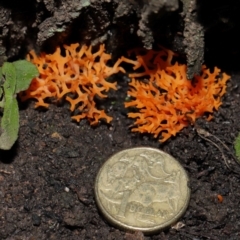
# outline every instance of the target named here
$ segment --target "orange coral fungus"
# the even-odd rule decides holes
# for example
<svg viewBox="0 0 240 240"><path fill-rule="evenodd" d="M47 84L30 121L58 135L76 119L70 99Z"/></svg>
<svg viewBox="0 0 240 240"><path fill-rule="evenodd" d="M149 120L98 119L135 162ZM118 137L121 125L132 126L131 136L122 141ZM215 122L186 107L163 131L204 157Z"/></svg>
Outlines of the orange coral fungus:
<svg viewBox="0 0 240 240"><path fill-rule="evenodd" d="M112 68L106 65L107 61L111 59L110 55L105 53L104 45L101 45L98 51L92 54L92 46L88 47L84 45L80 47L79 44L73 44L69 46L64 46L64 57L59 46L56 50L54 54L47 54L43 53L38 57L32 50L27 57L28 60L35 64L38 68L40 76L32 80L31 84L28 90L20 94L20 97L22 101L32 98L37 99L36 107L42 106L47 108L49 105L46 101L47 98L54 98L59 100L66 96L66 100L70 102L70 110L73 111L78 110L81 114L71 117L77 121L87 117L92 125L98 123L99 119L104 118L109 123L112 119L102 110L98 110L94 100L96 96L103 98L107 97L106 93L111 89L116 89L116 82L112 83L105 80L108 77L120 71L125 72L119 65L122 60L118 60Z"/></svg>
<svg viewBox="0 0 240 240"><path fill-rule="evenodd" d="M139 72L130 74L131 81L128 95L132 97L131 101L125 103L125 107L136 107L140 112L129 113L128 116L136 119L132 131L137 131L143 133L149 133L154 134L154 137L163 136L160 140L162 142L173 136L183 128L189 124L195 122L196 118L204 115L205 112L209 114L207 121L211 119L213 110L217 110L221 104L221 98L226 91L226 83L230 77L224 73L220 73L219 69L215 67L213 73L203 65L201 76L196 76L191 81L186 78L186 65L177 62L173 63L174 53L169 50L163 49L159 51L148 50L150 51L136 51L137 60L122 58L122 60L133 65L134 70L139 69Z"/></svg>

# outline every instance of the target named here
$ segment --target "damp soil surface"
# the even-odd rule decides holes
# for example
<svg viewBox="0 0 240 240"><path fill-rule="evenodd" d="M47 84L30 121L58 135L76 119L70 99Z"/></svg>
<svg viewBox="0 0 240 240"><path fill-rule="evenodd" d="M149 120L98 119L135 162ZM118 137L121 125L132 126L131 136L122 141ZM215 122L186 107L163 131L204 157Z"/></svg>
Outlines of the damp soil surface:
<svg viewBox="0 0 240 240"><path fill-rule="evenodd" d="M29 239L33 240L42 239L115 239L119 240L124 239L168 239L172 240L205 239L227 239L232 240L240 238L240 189L239 184L240 168L232 156L235 137L240 130L239 120L240 116L240 74L230 73L232 77L228 84L227 94L223 97L223 103L218 112L214 113L214 119L208 123L204 118L197 120L197 126L189 126L162 145L151 136L131 132L129 128L133 121L127 118L127 112L123 104L126 97L127 79L119 78L119 88L117 92L112 92L108 101L99 103L114 119L110 125L103 122L93 128L85 119L79 123L72 122L69 107L66 103L59 103L51 104L48 110L34 109L34 102L29 102L25 105L20 104L20 126L19 139L11 151L0 151L0 239ZM191 197L189 206L184 216L180 218L178 224L152 236L145 236L140 232L131 233L120 230L110 225L98 211L94 197L94 183L96 175L104 162L113 154L124 149L139 146L145 146L158 148L170 154L180 162L187 172L190 179ZM200 135L196 129L203 129L212 135Z"/></svg>

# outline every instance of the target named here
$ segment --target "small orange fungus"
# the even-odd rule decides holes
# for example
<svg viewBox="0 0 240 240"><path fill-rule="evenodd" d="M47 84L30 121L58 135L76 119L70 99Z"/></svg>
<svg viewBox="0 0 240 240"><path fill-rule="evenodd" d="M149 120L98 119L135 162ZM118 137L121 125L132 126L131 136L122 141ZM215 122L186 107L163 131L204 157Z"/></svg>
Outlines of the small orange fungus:
<svg viewBox="0 0 240 240"><path fill-rule="evenodd" d="M92 46L88 47L85 45L73 44L69 46L64 45L62 53L60 47L57 47L56 51L52 54L47 54L43 53L38 57L34 51L32 51L28 54L27 59L36 65L41 76L33 79L27 91L20 93L20 99L24 101L28 99L33 98L37 100L35 107L43 106L44 108L49 106L45 99L51 98L59 100L65 98L70 104L70 110L73 112L78 109L79 114L71 117L77 121L79 121L86 117L92 125L98 123L99 119L105 119L109 123L112 119L103 110L99 110L96 108L95 97L103 98L107 97L106 93L111 89L116 89L116 82L113 83L106 81L106 78L120 71L125 72L123 68L119 67L121 60L118 60L111 68L105 64L111 59L111 55L105 53L104 45L101 45L97 52L92 53Z"/></svg>
<svg viewBox="0 0 240 240"><path fill-rule="evenodd" d="M217 196L219 204L220 203L224 202L223 201L223 196L219 194Z"/></svg>
<svg viewBox="0 0 240 240"><path fill-rule="evenodd" d="M193 80L188 80L186 76L186 65L174 61L175 54L171 51L163 48L159 51L149 50L138 50L134 51L138 59L134 60L123 57L123 61L133 65L133 68L136 72L129 75L131 79L128 95L132 98L129 102L125 102L125 107L132 107L138 109L138 112L128 113L128 117L136 119L132 131L137 132L153 134L156 139L160 134L162 143L173 136L190 123L194 123L197 118L203 116L206 112L208 116L207 120L211 120L213 111L218 109L221 104L221 97L226 93L226 82L231 78L227 74L223 73L216 66L212 72L203 65L200 76L195 76Z"/></svg>

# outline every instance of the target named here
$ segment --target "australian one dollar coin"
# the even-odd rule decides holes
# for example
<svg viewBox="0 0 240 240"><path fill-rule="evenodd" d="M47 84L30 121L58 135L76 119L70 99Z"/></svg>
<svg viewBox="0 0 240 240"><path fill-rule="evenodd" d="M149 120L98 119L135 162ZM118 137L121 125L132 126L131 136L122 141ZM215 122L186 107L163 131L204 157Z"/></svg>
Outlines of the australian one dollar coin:
<svg viewBox="0 0 240 240"><path fill-rule="evenodd" d="M183 214L188 206L190 195L190 191L188 181L188 177L184 169L178 161L168 154L158 149L147 147L139 147L124 150L117 153L108 159L101 168L96 178L95 185L95 196L97 204L102 213L112 224L121 228L149 233L154 233L175 223Z"/></svg>

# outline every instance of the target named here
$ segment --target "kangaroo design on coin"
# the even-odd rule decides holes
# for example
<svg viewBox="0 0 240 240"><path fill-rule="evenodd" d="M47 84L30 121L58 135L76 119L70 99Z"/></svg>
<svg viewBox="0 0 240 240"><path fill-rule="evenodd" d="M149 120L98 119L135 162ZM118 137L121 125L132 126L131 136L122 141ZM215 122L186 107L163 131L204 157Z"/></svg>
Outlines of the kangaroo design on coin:
<svg viewBox="0 0 240 240"><path fill-rule="evenodd" d="M95 193L96 201L101 211L110 222L122 228L134 230L138 230L149 233L165 228L175 222L185 211L188 205L190 194L190 190L188 186L188 177L185 171L177 161L168 154L157 149L145 147L141 147L124 150L112 156L104 163L97 176L95 184Z"/></svg>

